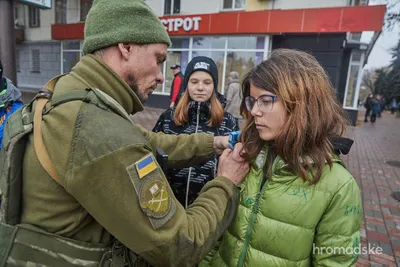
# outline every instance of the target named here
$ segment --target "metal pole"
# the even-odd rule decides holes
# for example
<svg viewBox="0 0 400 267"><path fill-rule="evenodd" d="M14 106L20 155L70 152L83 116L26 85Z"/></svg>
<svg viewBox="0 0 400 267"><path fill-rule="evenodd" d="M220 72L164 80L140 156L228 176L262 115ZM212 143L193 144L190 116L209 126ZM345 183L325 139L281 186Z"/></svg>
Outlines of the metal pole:
<svg viewBox="0 0 400 267"><path fill-rule="evenodd" d="M15 48L16 44L14 24L14 15L13 0L0 0L0 58L3 64L4 71L3 75L11 80L15 84L17 84L16 69L16 63L15 65L16 57L16 53Z"/></svg>

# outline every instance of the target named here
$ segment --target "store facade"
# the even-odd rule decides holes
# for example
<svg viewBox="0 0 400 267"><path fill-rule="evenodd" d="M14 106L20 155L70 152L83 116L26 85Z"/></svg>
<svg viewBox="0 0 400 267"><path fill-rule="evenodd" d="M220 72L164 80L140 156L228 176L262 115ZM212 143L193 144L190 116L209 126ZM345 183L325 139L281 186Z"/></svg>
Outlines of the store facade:
<svg viewBox="0 0 400 267"><path fill-rule="evenodd" d="M357 108L358 93L360 87L363 62L367 45L363 44L353 45L359 41L351 40L351 33L360 33L366 31L373 31L378 32L382 30L385 6L358 6L354 7L321 8L288 10L267 10L247 12L233 12L191 15L176 15L160 17L171 37L173 44L168 50L168 56L162 70L165 77L165 82L159 86L146 104L151 107L164 108L169 107L169 94L173 76L169 66L180 64L184 73L187 64L194 56L209 56L217 63L219 74L218 90L223 94L227 85L227 77L230 71L237 71L241 78L252 68L266 59L272 50L281 47L298 49L307 51L316 56L329 75L343 105L350 113ZM61 41L61 72L68 72L78 62L82 50L84 23L58 24L52 25L52 39Z"/></svg>

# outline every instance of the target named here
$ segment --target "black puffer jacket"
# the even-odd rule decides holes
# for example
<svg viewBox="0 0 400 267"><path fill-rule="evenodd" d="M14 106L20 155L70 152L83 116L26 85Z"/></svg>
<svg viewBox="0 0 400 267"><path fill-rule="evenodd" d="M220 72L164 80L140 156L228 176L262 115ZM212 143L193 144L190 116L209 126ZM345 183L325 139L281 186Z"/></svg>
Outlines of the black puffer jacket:
<svg viewBox="0 0 400 267"><path fill-rule="evenodd" d="M184 125L177 127L173 119L175 111L175 108L166 110L159 118L152 132L163 132L167 134L177 134L208 133L213 134L216 136L221 136L226 135L230 132L239 130L237 119L230 114L225 112L223 121L219 127L210 127L207 125L210 118L210 108L208 103L191 101L189 105L189 121ZM198 195L203 186L209 181L215 177L217 170L217 160L215 156L207 162L207 163L183 169L171 169L167 170L166 175L176 197L185 208L186 198L188 199L188 206L192 203ZM189 193L187 197L187 188L189 184Z"/></svg>

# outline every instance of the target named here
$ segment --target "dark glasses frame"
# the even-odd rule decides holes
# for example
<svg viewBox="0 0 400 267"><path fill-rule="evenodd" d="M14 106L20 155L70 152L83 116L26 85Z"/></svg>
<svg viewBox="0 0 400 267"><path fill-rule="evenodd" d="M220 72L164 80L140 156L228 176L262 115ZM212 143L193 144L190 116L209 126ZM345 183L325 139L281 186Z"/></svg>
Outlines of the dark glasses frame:
<svg viewBox="0 0 400 267"><path fill-rule="evenodd" d="M272 103L270 111L273 109L273 104L274 104L276 99L279 98L278 96L274 95L266 94L262 94L264 95L261 95L257 98L255 98L251 96L250 95L245 98L245 104L246 108L250 113L254 107L255 104L257 103L259 109L263 112L269 112L263 109L266 108L261 105L263 104L260 104L259 99L263 98L264 97L269 97L272 99ZM250 109L250 105L251 103L251 107Z"/></svg>

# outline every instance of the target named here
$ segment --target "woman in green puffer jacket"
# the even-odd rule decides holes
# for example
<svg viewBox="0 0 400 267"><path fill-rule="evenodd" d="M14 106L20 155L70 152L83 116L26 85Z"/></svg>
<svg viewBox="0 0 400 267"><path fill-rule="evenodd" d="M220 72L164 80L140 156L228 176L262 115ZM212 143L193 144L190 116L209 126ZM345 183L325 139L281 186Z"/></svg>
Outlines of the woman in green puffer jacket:
<svg viewBox="0 0 400 267"><path fill-rule="evenodd" d="M359 188L355 180L346 169L329 140L340 139L344 132L346 125L342 108L337 102L335 92L326 73L314 57L306 53L293 50L279 49L273 51L270 58L250 71L243 82L243 101L241 105L242 114L248 119L240 138L244 145L246 152L245 156L251 161L251 170L241 185L240 202L235 219L216 247L200 265L224 267L243 266L257 267L262 266L351 266L357 261L360 245L360 230L362 214L362 205Z"/></svg>

